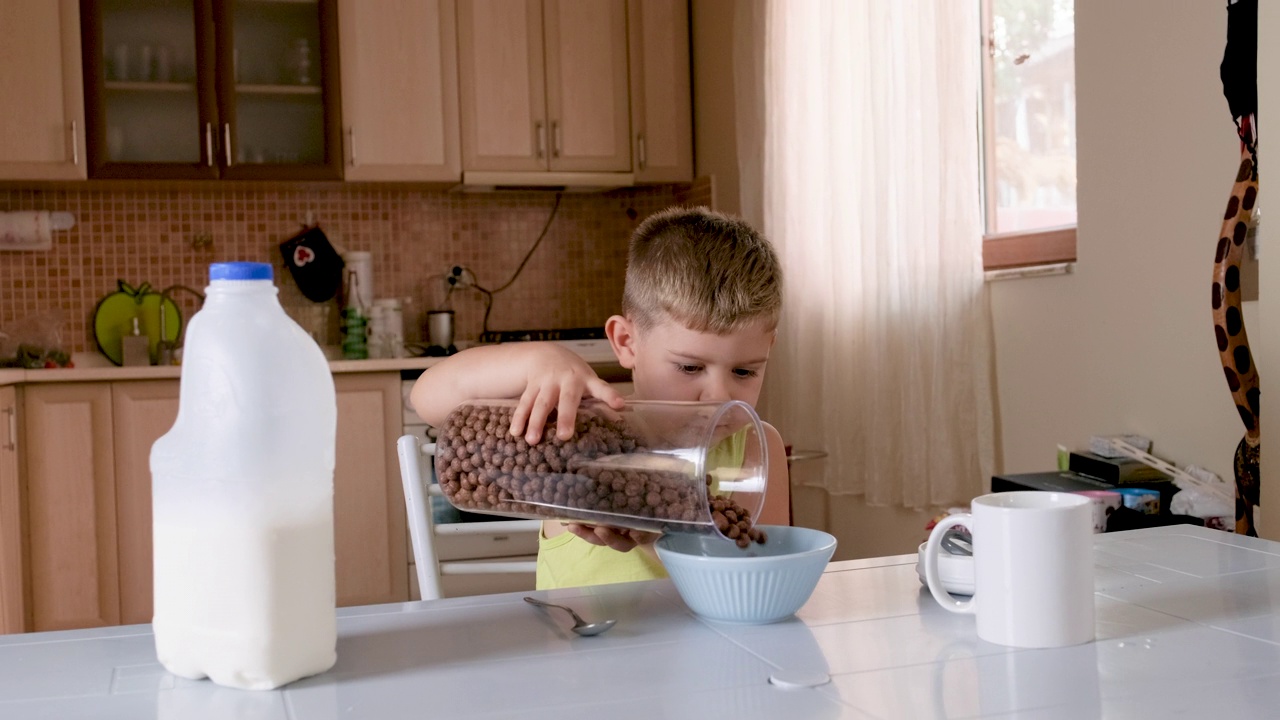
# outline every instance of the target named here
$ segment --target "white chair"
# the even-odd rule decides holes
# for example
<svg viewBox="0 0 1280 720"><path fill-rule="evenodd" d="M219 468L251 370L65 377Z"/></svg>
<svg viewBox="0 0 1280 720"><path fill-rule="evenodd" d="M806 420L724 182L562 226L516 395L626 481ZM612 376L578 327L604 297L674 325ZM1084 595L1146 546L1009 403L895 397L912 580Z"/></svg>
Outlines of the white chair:
<svg viewBox="0 0 1280 720"><path fill-rule="evenodd" d="M434 525L429 497L443 495L439 485L423 478L424 458L428 468L433 468L434 443L423 444L415 435L404 435L396 442L408 517L408 524L422 600L443 598L441 575L480 575L500 573L535 573L536 562L531 560L506 561L499 559L441 560L440 540L468 541L471 546L479 546L480 551L467 554L480 558L492 558L495 551L486 549L500 546L511 537L538 531L541 523L537 520L518 520Z"/></svg>

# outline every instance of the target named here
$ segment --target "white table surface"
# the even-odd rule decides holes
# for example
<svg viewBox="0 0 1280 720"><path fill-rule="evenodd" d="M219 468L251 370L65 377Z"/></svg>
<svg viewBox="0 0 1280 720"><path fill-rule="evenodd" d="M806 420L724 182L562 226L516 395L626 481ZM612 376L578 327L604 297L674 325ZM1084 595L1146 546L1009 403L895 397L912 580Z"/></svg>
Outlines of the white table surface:
<svg viewBox="0 0 1280 720"><path fill-rule="evenodd" d="M1059 718L1280 717L1280 544L1187 526L1096 535L1097 641L1059 650L1015 650L977 640L972 617L945 613L919 584L914 555L834 563L797 618L767 626L729 626L704 622L691 615L667 580L536 594L572 605L589 619L615 617L618 625L600 637L580 638L567 632L568 620L523 603L520 593L340 609L337 662L331 671L270 692L239 691L169 676L157 662L148 625L0 637L0 718L324 719L349 718L586 718L615 720L669 718L937 718L1004 717ZM769 682L771 677L830 681L812 688L784 689Z"/></svg>

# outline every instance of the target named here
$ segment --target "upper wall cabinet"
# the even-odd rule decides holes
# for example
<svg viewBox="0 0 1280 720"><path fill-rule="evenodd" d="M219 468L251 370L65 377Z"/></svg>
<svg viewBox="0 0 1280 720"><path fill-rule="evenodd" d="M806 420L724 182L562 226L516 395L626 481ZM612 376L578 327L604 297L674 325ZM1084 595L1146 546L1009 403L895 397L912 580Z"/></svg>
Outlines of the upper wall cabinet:
<svg viewBox="0 0 1280 720"><path fill-rule="evenodd" d="M0 128L0 180L70 180L86 178L83 90L80 62L80 12L76 0L3 0L0 4Z"/></svg>
<svg viewBox="0 0 1280 720"><path fill-rule="evenodd" d="M457 79L456 12L454 0L339 0L339 35L341 47L342 113L345 126L345 179L350 180L402 180L457 182L461 177Z"/></svg>
<svg viewBox="0 0 1280 720"><path fill-rule="evenodd" d="M109 178L339 179L341 175L341 131L338 88L336 0L81 0L90 176Z"/></svg>
<svg viewBox="0 0 1280 720"><path fill-rule="evenodd" d="M523 173L628 173L632 170L627 55L627 12L625 0L458 0L458 32L463 170Z"/></svg>
<svg viewBox="0 0 1280 720"><path fill-rule="evenodd" d="M634 148L635 178L637 182L690 182L693 178L693 164L689 16L687 0L630 0L628 4L630 69L631 73L631 117Z"/></svg>

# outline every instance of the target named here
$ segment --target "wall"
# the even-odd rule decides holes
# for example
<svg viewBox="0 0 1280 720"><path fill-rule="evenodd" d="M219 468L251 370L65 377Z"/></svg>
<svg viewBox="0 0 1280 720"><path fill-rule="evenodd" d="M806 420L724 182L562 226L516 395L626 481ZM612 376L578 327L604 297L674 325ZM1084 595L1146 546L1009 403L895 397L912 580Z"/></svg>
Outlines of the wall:
<svg viewBox="0 0 1280 720"><path fill-rule="evenodd" d="M1164 0L1077 0L1078 262L1073 275L995 283L992 288L1005 470L1013 473L1051 469L1055 445L1081 446L1091 434L1133 432L1153 438L1155 453L1179 465L1196 463L1231 479L1233 453L1244 432L1218 361L1210 309L1211 273L1222 213L1238 167L1239 147L1217 71L1225 45L1226 13L1222 3L1186 3L1172 13ZM1246 305L1246 327L1257 327L1256 302Z"/></svg>
<svg viewBox="0 0 1280 720"><path fill-rule="evenodd" d="M1261 356L1260 367L1261 392L1264 398L1280 397L1280 367L1274 362L1266 365L1265 357L1277 358L1275 349L1280 333L1280 286L1280 263L1268 262L1268 251L1274 256L1276 249L1259 252L1259 280L1258 321L1250 328L1258 328L1251 341L1256 356ZM1280 71L1280 44L1273 40L1280 37L1280 4L1262 1L1259 5L1258 53L1259 73L1259 117L1280 118L1280 89L1274 80L1276 71ZM1280 425L1268 417L1267 421L1261 424L1262 448L1271 448L1261 456L1262 503L1255 518L1262 536L1280 541L1280 462L1269 460L1280 446ZM1269 236L1260 228L1258 234L1259 243L1266 243ZM1260 159L1261 168L1267 169L1267 161ZM1262 195L1261 199L1264 203L1268 196Z"/></svg>
<svg viewBox="0 0 1280 720"><path fill-rule="evenodd" d="M1238 164L1238 146L1218 75L1225 40L1226 14L1221 4L1189 3L1172 13L1164 0L1076 0L1079 262L1072 275L992 283L992 301L1002 456L996 459L1005 472L1035 472L1054 468L1056 445L1081 446L1095 433L1135 432L1153 438L1155 452L1178 464L1196 463L1231 479L1233 452L1244 432L1218 363L1209 305L1210 275L1220 219ZM717 177L716 196L723 206L736 208L736 189L737 163L732 145L733 103L723 95L732 86L731 33L734 0L692 0L698 173ZM840 557L862 557L912 551L930 514L867 506L857 498L833 498L812 487L794 489L796 523L826 528L840 538ZM814 480L804 474L834 470L817 466L797 469L795 483ZM1256 302L1245 307L1246 326L1258 328ZM1265 348L1259 347L1260 330L1252 335L1257 362L1265 368Z"/></svg>
<svg viewBox="0 0 1280 720"><path fill-rule="evenodd" d="M209 262L237 259L274 262L285 306L308 303L283 267L277 245L297 232L310 214L334 243L350 250L372 250L376 296L406 298L406 338L419 339L425 312L441 303L443 285L438 276L456 263L472 268L483 286L493 289L508 280L546 223L555 198L552 192L476 194L419 189L389 184L148 183L94 182L23 187L10 184L0 187L0 210L71 211L77 218L75 229L57 233L50 251L0 253L0 331L12 330L23 320L54 311L63 321L62 345L72 352L96 350L89 323L98 298L114 291L119 278L136 286L148 281L156 290L176 282L203 289ZM494 300L489 329L536 329L598 326L619 309L628 236L640 218L673 203L709 201L709 184L703 182L688 186L660 186L598 194L566 194L545 239L516 282ZM484 309L480 294L473 291L454 295L458 338L471 341L479 335ZM332 300L327 341L339 343L337 302ZM213 240L209 247L197 247L192 239L205 233ZM195 310L194 300L179 296L186 315Z"/></svg>

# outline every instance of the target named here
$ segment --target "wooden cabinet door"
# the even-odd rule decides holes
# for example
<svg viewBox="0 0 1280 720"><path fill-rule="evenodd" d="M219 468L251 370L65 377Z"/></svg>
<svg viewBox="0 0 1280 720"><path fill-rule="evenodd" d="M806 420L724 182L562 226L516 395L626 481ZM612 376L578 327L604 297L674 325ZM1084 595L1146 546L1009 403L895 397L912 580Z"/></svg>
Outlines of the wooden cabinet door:
<svg viewBox="0 0 1280 720"><path fill-rule="evenodd" d="M17 392L15 386L0 386L0 634L24 632L26 628L23 561L23 518L20 480Z"/></svg>
<svg viewBox="0 0 1280 720"><path fill-rule="evenodd" d="M236 0L148 0L144 2L82 0L82 27L91 173L94 178L217 178L237 180L334 180L342 178L336 0L310 0L303 2L240 2Z"/></svg>
<svg viewBox="0 0 1280 720"><path fill-rule="evenodd" d="M542 5L540 0L458 0L458 56L463 169L467 170L498 171L547 171L548 137L543 49Z"/></svg>
<svg viewBox="0 0 1280 720"><path fill-rule="evenodd" d="M118 584L116 507L110 385L106 383L52 383L27 385L23 393L23 453L29 546L28 565L31 630L40 631L116 625L121 621Z"/></svg>
<svg viewBox="0 0 1280 720"><path fill-rule="evenodd" d="M0 107L0 180L58 180L86 178L85 128L81 63L79 6L76 0L4 0L0 5L0 98L4 99Z"/></svg>
<svg viewBox="0 0 1280 720"><path fill-rule="evenodd" d="M81 0L84 78L90 175L95 178L216 178L219 174L219 128L214 95L214 43L208 4L200 0L168 0L142 3L101 0Z"/></svg>
<svg viewBox="0 0 1280 720"><path fill-rule="evenodd" d="M334 506L335 510L335 540L338 606L345 606L406 601L408 597L407 518L394 444L401 432L402 405L399 373L335 374L338 411Z"/></svg>
<svg viewBox="0 0 1280 720"><path fill-rule="evenodd" d="M627 13L625 0L544 0L546 84L549 126L550 170L569 172L594 171L630 171L632 167L630 147L627 52Z"/></svg>
<svg viewBox="0 0 1280 720"><path fill-rule="evenodd" d="M457 182L461 177L457 76L457 42L455 0L381 0L375 4L362 0L339 0L338 9L345 153L345 180L386 181L407 180Z"/></svg>
<svg viewBox="0 0 1280 720"><path fill-rule="evenodd" d="M125 624L149 623L152 619L153 593L151 475L149 461L152 444L172 427L178 408L179 383L176 379L112 383L112 409L114 437L118 541L118 568L120 591L120 623Z"/></svg>
<svg viewBox="0 0 1280 720"><path fill-rule="evenodd" d="M221 128L221 178L240 180L336 180L342 178L341 106L339 88L337 11L336 0L310 0L306 2L244 2L237 0L214 0L213 19L216 53L217 118Z"/></svg>
<svg viewBox="0 0 1280 720"><path fill-rule="evenodd" d="M635 176L637 182L652 183L691 182L694 176L693 159L689 28L688 0L628 0L628 22L631 83L631 111Z"/></svg>

